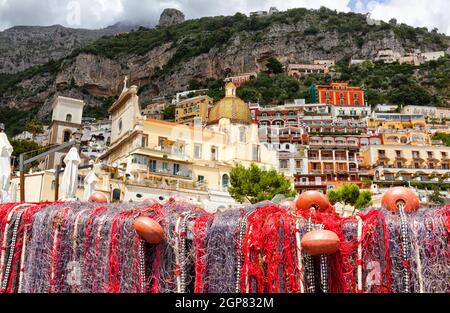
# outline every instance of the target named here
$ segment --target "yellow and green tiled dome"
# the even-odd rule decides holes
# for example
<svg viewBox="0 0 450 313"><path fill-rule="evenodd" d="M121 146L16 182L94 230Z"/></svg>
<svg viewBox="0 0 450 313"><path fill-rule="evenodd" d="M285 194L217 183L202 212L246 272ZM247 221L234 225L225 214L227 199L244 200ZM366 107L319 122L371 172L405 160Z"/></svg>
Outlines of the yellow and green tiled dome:
<svg viewBox="0 0 450 313"><path fill-rule="evenodd" d="M208 125L214 124L218 123L221 118L226 118L230 119L232 123L248 124L252 123L251 113L246 103L238 97L236 95L236 86L231 82L225 86L225 97L214 105L209 114L208 121Z"/></svg>

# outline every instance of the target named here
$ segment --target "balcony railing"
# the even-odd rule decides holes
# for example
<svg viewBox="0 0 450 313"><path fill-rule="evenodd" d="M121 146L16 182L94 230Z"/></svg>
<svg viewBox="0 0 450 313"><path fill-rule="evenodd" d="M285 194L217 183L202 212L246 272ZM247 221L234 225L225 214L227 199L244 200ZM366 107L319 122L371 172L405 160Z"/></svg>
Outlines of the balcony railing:
<svg viewBox="0 0 450 313"><path fill-rule="evenodd" d="M309 181L305 182L295 182L295 186L297 187L298 186L325 186L326 184L326 182L324 181L319 181L321 182L317 181L318 182L314 181Z"/></svg>
<svg viewBox="0 0 450 313"><path fill-rule="evenodd" d="M177 177L186 178L192 178L192 172L190 171L185 171L181 170L175 173L169 169L161 168L158 168L154 169L149 169L149 172L152 173L161 174L161 175Z"/></svg>

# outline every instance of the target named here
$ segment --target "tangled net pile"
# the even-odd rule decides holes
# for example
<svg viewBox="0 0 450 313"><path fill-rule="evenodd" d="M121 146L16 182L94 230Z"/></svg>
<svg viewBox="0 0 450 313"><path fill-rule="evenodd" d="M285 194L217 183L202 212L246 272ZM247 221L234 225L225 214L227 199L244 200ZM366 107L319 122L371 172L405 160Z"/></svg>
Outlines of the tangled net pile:
<svg viewBox="0 0 450 313"><path fill-rule="evenodd" d="M168 293L250 293L271 292L302 293L325 292L355 293L450 292L450 206L431 209L421 209L403 218L384 209L371 209L350 218L342 218L333 213L309 212L298 212L271 202L265 202L239 209L211 214L199 207L171 199L163 205L156 203L129 203L107 204L73 202L57 203L8 203L0 206L0 280L2 293ZM301 249L300 240L306 232L316 229L333 230L340 239L338 251L330 255L310 256ZM150 217L159 223L165 231L165 238L160 244L149 244L138 235L133 227L134 220L140 216Z"/></svg>

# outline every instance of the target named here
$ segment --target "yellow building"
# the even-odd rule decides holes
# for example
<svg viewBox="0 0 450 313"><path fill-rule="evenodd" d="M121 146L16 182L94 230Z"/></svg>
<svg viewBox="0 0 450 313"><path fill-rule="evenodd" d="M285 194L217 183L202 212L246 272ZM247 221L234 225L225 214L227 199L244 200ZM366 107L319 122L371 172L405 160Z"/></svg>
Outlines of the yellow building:
<svg viewBox="0 0 450 313"><path fill-rule="evenodd" d="M103 165L105 172L110 179L111 192L113 200L138 201L148 197L163 201L171 196L182 196L192 201L203 204L207 209L214 210L221 206L237 205L227 192L230 179L229 172L237 163L246 166L254 163L263 168L276 168L278 163L276 151L270 150L259 141L257 124L252 122L250 111L246 103L237 97L235 86L230 82L226 87L226 96L212 108L205 127L198 125L192 126L151 119L145 119L140 116L138 99L136 86L125 88L122 94L111 108L112 122L111 145L107 151L98 158Z"/></svg>
<svg viewBox="0 0 450 313"><path fill-rule="evenodd" d="M178 123L188 125L194 125L194 119L197 117L201 118L202 122L206 122L208 115L208 110L212 103L212 99L209 96L203 95L184 100L180 102L176 105L175 122Z"/></svg>
<svg viewBox="0 0 450 313"><path fill-rule="evenodd" d="M362 149L360 153L361 167L369 170L375 181L428 181L430 182L448 179L450 171L450 147L442 146L423 146L401 145L370 145Z"/></svg>
<svg viewBox="0 0 450 313"><path fill-rule="evenodd" d="M430 145L431 143L430 137L428 133L423 130L409 129L404 129L396 130L384 129L381 133L382 142L386 145L402 145L423 146Z"/></svg>
<svg viewBox="0 0 450 313"><path fill-rule="evenodd" d="M419 115L388 113L384 113L382 114L375 114L368 118L368 127L374 129L388 129L392 130L407 129L426 130L426 124L425 119L423 115Z"/></svg>

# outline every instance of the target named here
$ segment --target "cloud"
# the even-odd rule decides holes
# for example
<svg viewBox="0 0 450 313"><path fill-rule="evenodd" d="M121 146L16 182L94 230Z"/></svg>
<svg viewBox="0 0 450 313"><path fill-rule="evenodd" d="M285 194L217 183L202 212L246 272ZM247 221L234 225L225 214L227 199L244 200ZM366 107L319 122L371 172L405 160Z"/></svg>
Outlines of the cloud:
<svg viewBox="0 0 450 313"><path fill-rule="evenodd" d="M59 24L70 27L89 28L102 28L120 21L132 21L148 25L157 23L160 15L164 8L176 8L184 12L187 18L197 18L205 16L226 15L231 15L237 12L248 13L255 10L268 10L272 5L281 10L298 7L317 8L324 6L341 11L349 11L348 0L229 0L225 1L221 0L69 0L65 1L51 0L46 1L38 0L0 0L0 29L18 25L50 25Z"/></svg>
<svg viewBox="0 0 450 313"><path fill-rule="evenodd" d="M0 0L0 30L17 25L48 25L59 24L70 27L89 28L100 28L108 26L120 21L130 21L147 25L153 25L158 22L159 16L164 8L176 8L184 12L188 19L206 16L225 15L232 15L238 12L247 13L258 10L268 10L272 5L281 10L300 7L317 9L323 6L339 11L372 12L373 18L388 20L394 16L399 21L415 26L437 27L443 32L450 34L450 27L448 15L449 8L448 0L414 0L291 0L68 0L64 1L58 0Z"/></svg>
<svg viewBox="0 0 450 313"><path fill-rule="evenodd" d="M403 23L417 27L426 27L430 30L436 27L441 32L450 35L450 2L447 0L429 0L425 1L419 0L414 1L408 0L386 0L382 2L378 2L373 0L364 3L364 1L359 1L364 11L371 13L372 18L388 21L392 18L396 18L398 23Z"/></svg>

